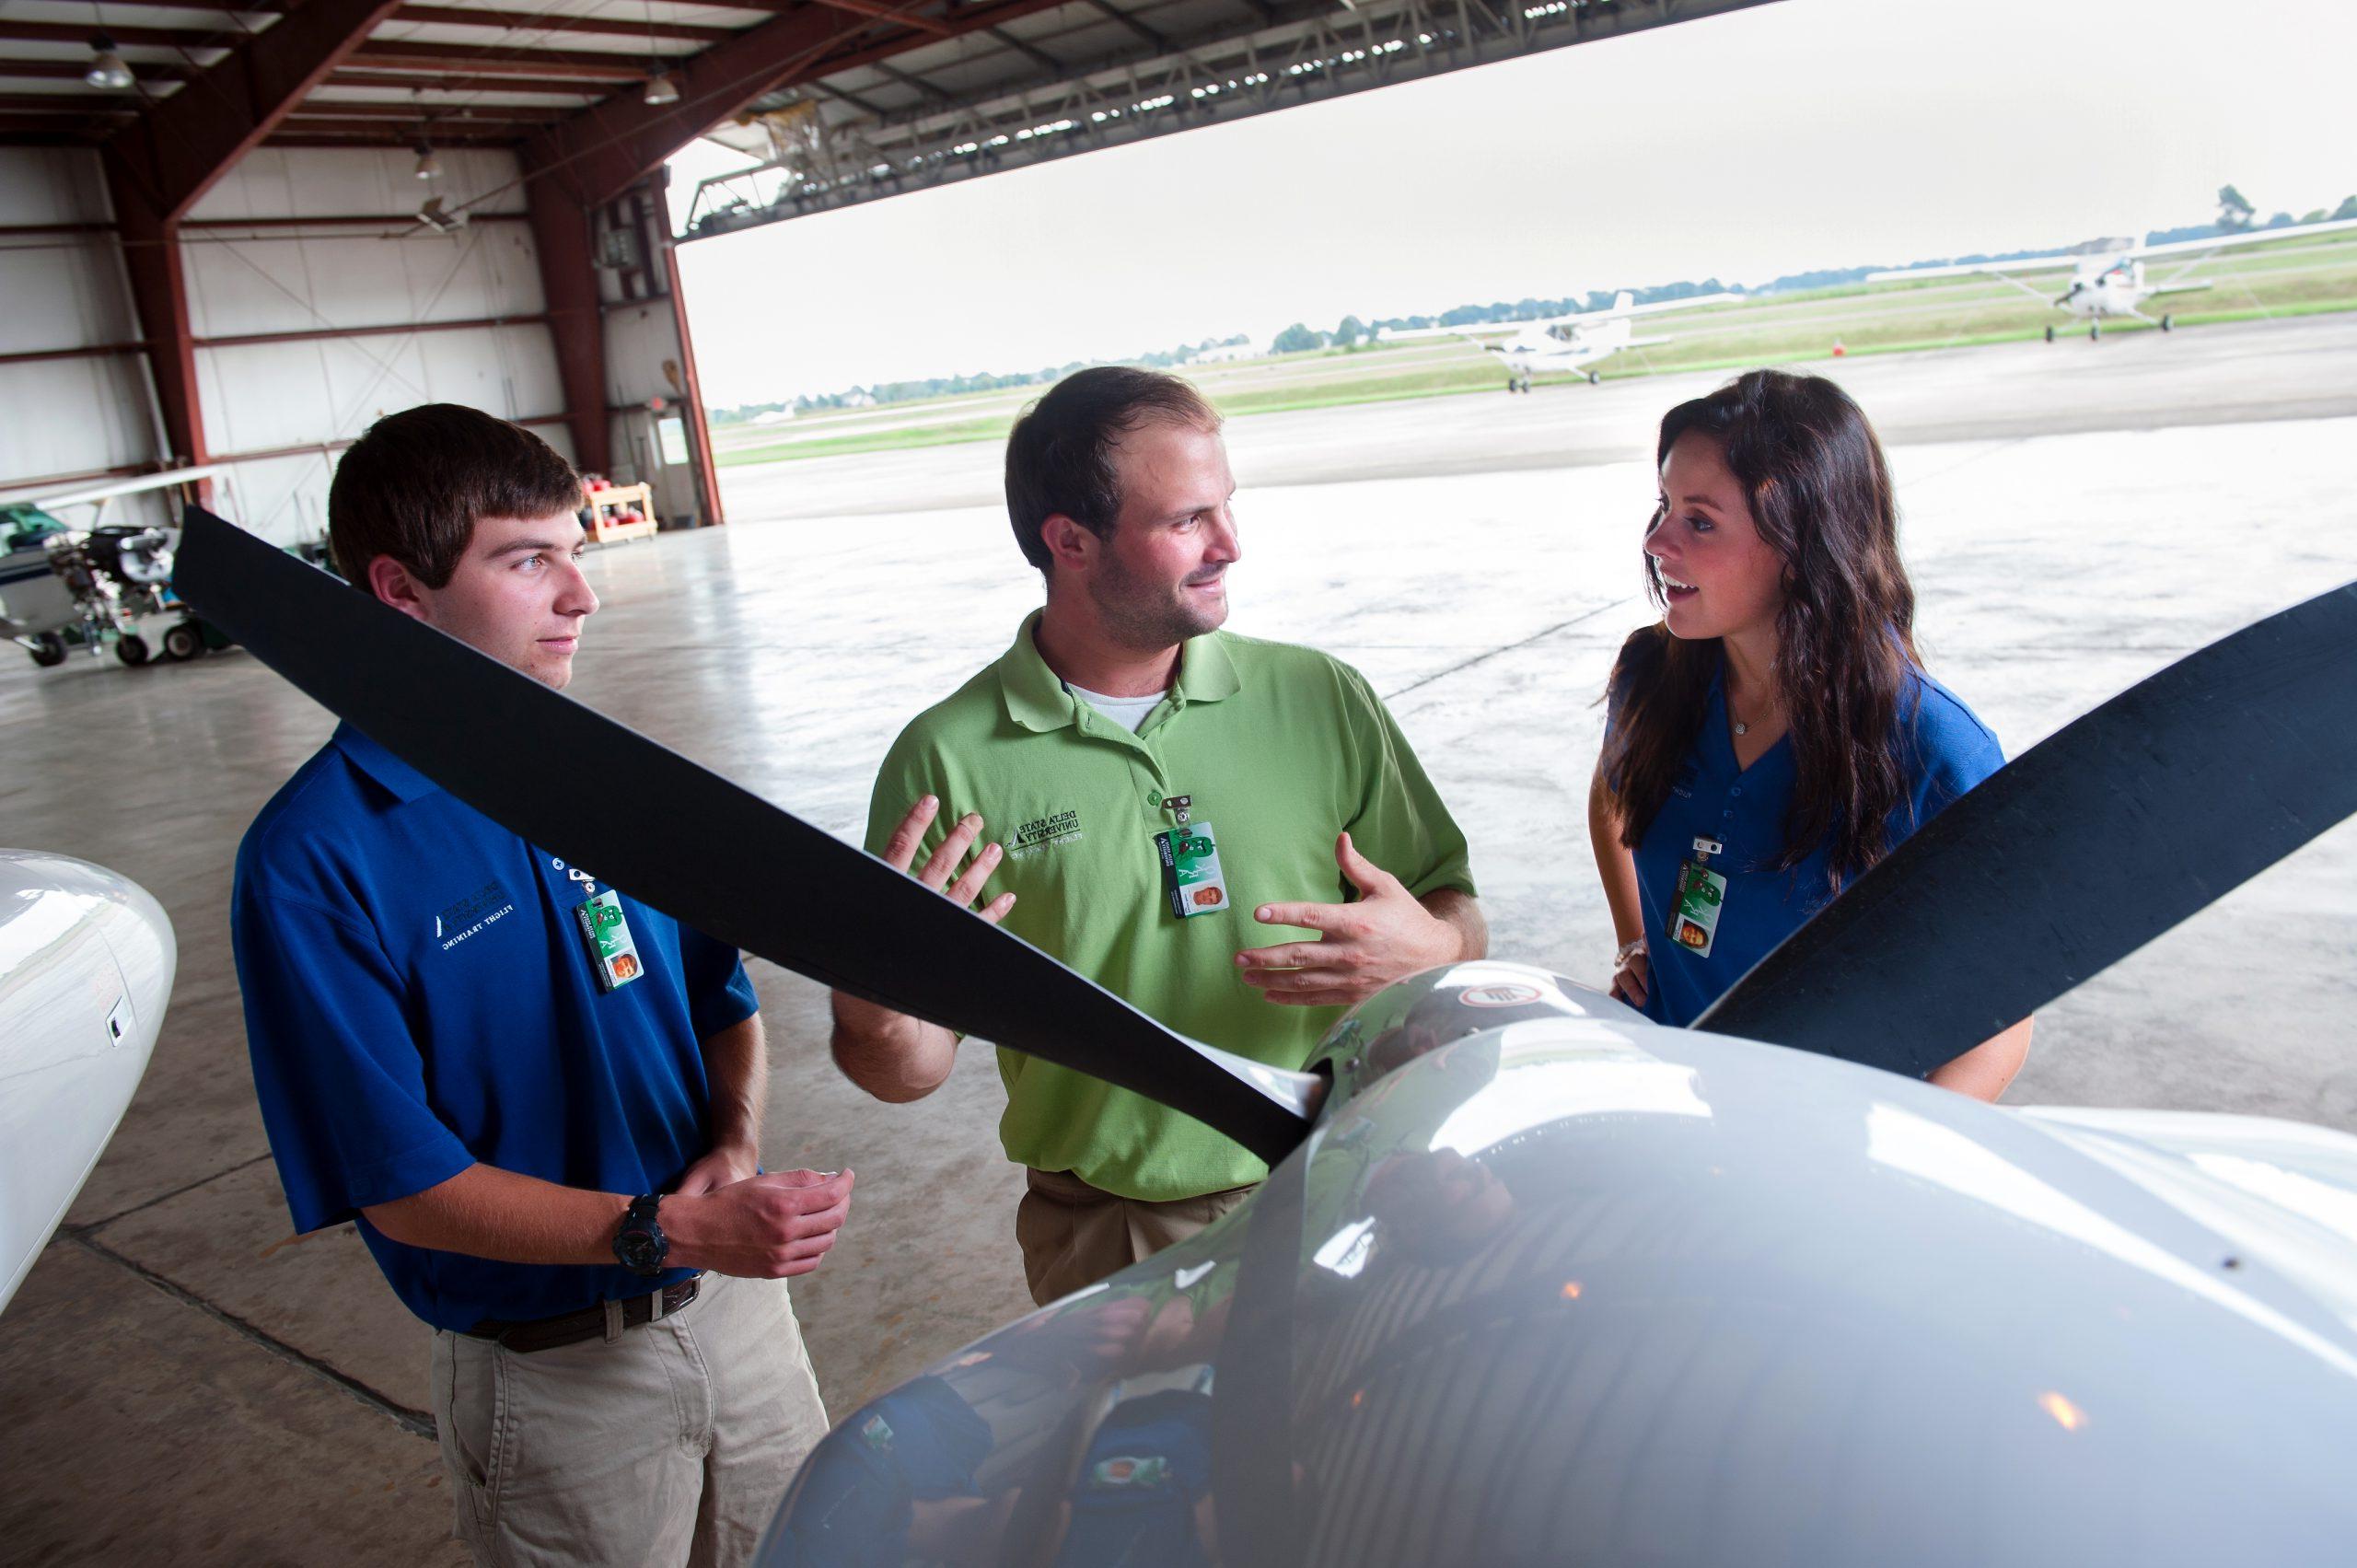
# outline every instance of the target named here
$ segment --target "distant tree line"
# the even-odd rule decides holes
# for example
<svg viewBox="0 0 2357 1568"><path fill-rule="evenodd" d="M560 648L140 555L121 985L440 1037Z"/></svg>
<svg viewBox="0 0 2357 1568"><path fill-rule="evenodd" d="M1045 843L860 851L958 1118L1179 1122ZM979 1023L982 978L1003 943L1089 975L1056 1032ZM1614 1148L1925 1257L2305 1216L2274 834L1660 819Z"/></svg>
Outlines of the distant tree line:
<svg viewBox="0 0 2357 1568"><path fill-rule="evenodd" d="M1349 351L1371 344L1384 332L1523 321L1610 309L1618 295L1613 291L1595 290L1582 296L1461 305L1439 313L1386 318L1371 322L1346 314L1330 332L1296 321L1273 336L1267 352L1283 354L1336 348ZM763 413L886 403L1049 383L1085 366L1077 362L1028 372L991 373L885 383L783 402L754 403L711 411L713 424L745 424ZM2316 208L2299 217L2280 210L2261 225L2256 208L2232 183L2218 192L2218 217L2211 223L2150 232L2142 243L2159 244L2223 237L2301 224L2357 219L2357 195L2347 196L2334 209ZM1749 291L1754 296L1840 286L1863 282L1869 274L1907 266L1995 262L2049 254L2052 246L1993 253L1976 253L1913 261L1806 271L1781 275ZM1164 369L1187 365L1209 350L1247 344L1252 340L1241 333L1135 356L1129 362ZM1714 277L1630 289L1635 304L1655 304L1729 291Z"/></svg>
<svg viewBox="0 0 2357 1568"><path fill-rule="evenodd" d="M797 396L789 401L753 402L710 410L710 422L716 426L744 424L768 413L859 407L1051 383L1092 362L1074 361L1065 365L1010 373L982 373L872 384L829 394ZM1237 334L1225 338L1206 338L1199 343L1138 355L1126 362L1165 369L1186 364L1206 350L1248 343L1248 335Z"/></svg>

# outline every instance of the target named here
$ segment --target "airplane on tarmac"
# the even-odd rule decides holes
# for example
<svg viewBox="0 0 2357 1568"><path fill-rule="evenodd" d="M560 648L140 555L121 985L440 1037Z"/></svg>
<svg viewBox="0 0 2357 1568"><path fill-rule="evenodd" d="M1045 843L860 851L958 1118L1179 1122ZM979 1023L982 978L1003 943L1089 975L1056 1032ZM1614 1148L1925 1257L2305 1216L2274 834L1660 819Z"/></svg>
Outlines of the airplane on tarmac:
<svg viewBox="0 0 2357 1568"><path fill-rule="evenodd" d="M1460 337L1499 358L1507 371L1507 391L1529 393L1534 375L1562 373L1583 374L1591 385L1602 379L1596 366L1623 351L1671 343L1670 337L1633 337L1631 320L1637 316L1743 299L1739 294L1722 293L1639 306L1629 292L1621 291L1608 309L1472 329L1434 328L1385 332L1384 341L1392 342L1448 336ZM1508 329L1514 333L1503 343L1487 340Z"/></svg>
<svg viewBox="0 0 2357 1568"><path fill-rule="evenodd" d="M1986 1105L1919 1081L2357 812L2357 583L2289 609L2200 650L2065 726L1948 807L1772 952L1689 1030L1657 1026L1595 990L1511 963L1457 963L1399 982L1352 1009L1298 1073L1188 1040L914 879L563 695L190 507L176 587L272 668L480 811L718 938L830 985L1158 1099L1265 1158L1270 1178L1217 1225L978 1341L846 1415L807 1462L761 1543L764 1568L924 1562L1398 1568L1435 1562L1874 1565L2303 1562L2342 1559L2357 1521L2357 1137L2271 1118ZM597 796L546 788L543 756L596 758L601 777L675 809L622 822ZM398 694L424 683L451 699L424 709Z"/></svg>
<svg viewBox="0 0 2357 1568"><path fill-rule="evenodd" d="M2140 246L2129 238L2100 240L2073 250L1996 261L1890 270L1868 274L1870 284L1971 275L1992 276L2087 323L2090 341L2098 339L2104 319L2133 319L2169 331L2174 315L2165 312L2156 319L2139 308L2148 298L2207 289L2215 285L2205 280L2148 280L2144 263L2157 258L2189 257L2189 265L2215 252L2286 239L2357 229L2357 220L2338 220L2256 230L2232 236ZM2070 266L2073 278L2061 294L2050 296L2015 274L2055 271ZM2054 342L2058 329L2049 324L2044 339Z"/></svg>

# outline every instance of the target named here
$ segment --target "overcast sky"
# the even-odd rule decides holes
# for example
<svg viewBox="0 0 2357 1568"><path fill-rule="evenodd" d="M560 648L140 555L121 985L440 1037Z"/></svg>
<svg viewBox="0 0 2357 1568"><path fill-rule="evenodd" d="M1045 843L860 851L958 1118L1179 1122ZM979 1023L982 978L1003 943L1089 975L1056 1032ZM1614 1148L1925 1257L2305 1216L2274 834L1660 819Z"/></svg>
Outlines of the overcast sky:
<svg viewBox="0 0 2357 1568"><path fill-rule="evenodd" d="M1262 341L1289 323L1436 312L1455 305L1704 278L1755 285L1787 272L2047 245L2208 220L2219 185L2233 180L2265 216L2331 206L2357 189L2357 8L2272 0L1784 0L1772 6L1445 75L683 246L681 256L706 398L716 407L840 390L856 384L1117 357L1242 331ZM674 161L675 201L682 215L696 180L743 161L702 142Z"/></svg>

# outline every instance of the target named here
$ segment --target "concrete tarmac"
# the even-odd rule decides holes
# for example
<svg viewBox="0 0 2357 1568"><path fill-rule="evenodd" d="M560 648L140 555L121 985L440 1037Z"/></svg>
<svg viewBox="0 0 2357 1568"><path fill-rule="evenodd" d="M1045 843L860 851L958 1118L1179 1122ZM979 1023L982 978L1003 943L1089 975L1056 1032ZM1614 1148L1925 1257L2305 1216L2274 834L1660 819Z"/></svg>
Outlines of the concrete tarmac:
<svg viewBox="0 0 2357 1568"><path fill-rule="evenodd" d="M424 1417L424 1332L390 1298L351 1227L291 1238L248 1074L225 921L231 855L250 816L332 726L326 715L241 653L134 671L84 658L52 672L1 659L0 837L101 861L144 882L170 911L182 945L179 986L146 1083L85 1192L0 1323L1 1534L12 1562L459 1563ZM1852 389L1891 444L1927 656L2014 753L2146 673L2249 621L2357 575L2357 511L2341 471L2357 441L2357 317L1821 364ZM1644 621L1636 542L1652 499L1651 432L1662 408L1723 378L1710 374L1253 418L1231 425L1246 555L1233 575L1236 630L1323 645L1369 673L1469 833L1498 954L1598 978L1612 948L1585 840L1583 801L1601 728L1596 699L1620 637ZM733 527L597 552L589 570L606 606L587 628L575 694L841 834L858 832L877 761L900 724L1000 651L1039 593L997 506L994 445L727 470ZM2346 825L2048 1010L2014 1101L2246 1110L2357 1128L2357 830ZM987 1051L970 1050L943 1092L912 1107L867 1102L827 1063L818 989L757 962L775 1059L766 1160L858 1169L853 1222L824 1268L795 1288L830 1408L840 1413L1028 1306L1010 1234L1017 1180L995 1144L1000 1092ZM598 787L580 759L550 759L552 787ZM665 803L615 798L623 819Z"/></svg>

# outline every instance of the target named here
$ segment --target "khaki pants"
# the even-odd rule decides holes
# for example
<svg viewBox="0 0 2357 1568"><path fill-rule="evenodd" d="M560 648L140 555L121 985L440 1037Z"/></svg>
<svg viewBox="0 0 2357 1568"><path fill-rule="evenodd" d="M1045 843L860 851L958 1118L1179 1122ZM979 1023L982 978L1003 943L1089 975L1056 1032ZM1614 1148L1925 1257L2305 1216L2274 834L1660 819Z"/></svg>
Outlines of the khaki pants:
<svg viewBox="0 0 2357 1568"><path fill-rule="evenodd" d="M1097 1189L1069 1173L1028 1169L1028 1189L1018 1206L1016 1230L1034 1302L1043 1306L1109 1276L1201 1231L1238 1205L1253 1189L1237 1188L1192 1198L1158 1202L1127 1199Z"/></svg>
<svg viewBox="0 0 2357 1568"><path fill-rule="evenodd" d="M456 1533L488 1568L595 1564L653 1568L745 1564L801 1462L827 1431L827 1420L784 1283L703 1275L697 1300L610 1343L601 1338L528 1353L439 1330L432 1337L432 1406L456 1510Z"/></svg>

